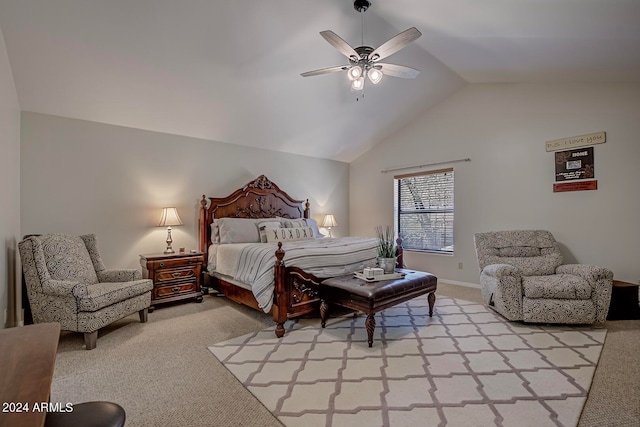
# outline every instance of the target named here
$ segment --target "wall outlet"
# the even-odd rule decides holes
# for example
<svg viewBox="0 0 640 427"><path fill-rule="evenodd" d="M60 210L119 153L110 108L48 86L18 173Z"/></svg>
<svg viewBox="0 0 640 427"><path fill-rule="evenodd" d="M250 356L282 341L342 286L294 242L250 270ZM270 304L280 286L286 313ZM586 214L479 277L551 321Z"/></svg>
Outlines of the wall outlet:
<svg viewBox="0 0 640 427"><path fill-rule="evenodd" d="M463 269L463 264L464 263L460 262L458 264L458 269Z"/></svg>

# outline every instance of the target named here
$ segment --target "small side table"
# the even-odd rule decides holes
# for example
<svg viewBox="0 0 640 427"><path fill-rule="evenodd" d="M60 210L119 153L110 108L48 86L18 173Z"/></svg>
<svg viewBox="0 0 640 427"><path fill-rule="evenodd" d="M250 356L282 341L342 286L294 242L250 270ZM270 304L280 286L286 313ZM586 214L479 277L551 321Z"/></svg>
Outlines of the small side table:
<svg viewBox="0 0 640 427"><path fill-rule="evenodd" d="M623 320L640 319L639 290L639 285L631 283L614 280L612 284L612 291L610 307L608 313L607 320Z"/></svg>
<svg viewBox="0 0 640 427"><path fill-rule="evenodd" d="M140 255L140 263L142 267L143 278L153 279L154 286L149 313L159 304L188 299L193 299L197 302L202 302L201 283L201 272L204 261L204 255L201 251L194 253L183 253L165 254L161 253Z"/></svg>

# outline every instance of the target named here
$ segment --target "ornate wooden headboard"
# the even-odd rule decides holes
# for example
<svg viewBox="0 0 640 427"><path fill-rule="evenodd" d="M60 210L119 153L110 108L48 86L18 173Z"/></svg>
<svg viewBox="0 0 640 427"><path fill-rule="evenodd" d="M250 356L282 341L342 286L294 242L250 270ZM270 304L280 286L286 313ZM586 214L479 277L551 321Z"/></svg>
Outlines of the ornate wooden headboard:
<svg viewBox="0 0 640 427"><path fill-rule="evenodd" d="M309 218L310 211L308 200L296 200L283 191L274 183L268 179L264 174L224 198L209 198L210 202L207 208L208 203L205 195L202 196L199 220L199 237L200 251L207 253L208 247L211 241L211 224L213 219L226 217L247 218L271 218L275 217L292 218Z"/></svg>

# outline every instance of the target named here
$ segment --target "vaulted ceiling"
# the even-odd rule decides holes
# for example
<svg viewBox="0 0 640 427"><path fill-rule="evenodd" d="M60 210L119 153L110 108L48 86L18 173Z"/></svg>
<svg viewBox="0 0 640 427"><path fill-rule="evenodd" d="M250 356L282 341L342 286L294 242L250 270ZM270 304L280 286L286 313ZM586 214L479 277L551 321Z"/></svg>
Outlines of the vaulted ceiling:
<svg viewBox="0 0 640 427"><path fill-rule="evenodd" d="M640 82L640 0L376 0L363 16L353 9L353 0L0 0L0 23L22 110L208 139L349 162L467 83L556 82ZM320 36L319 31L330 29L355 47L361 45L364 20L364 44L375 47L413 25L424 34L417 41L385 60L422 70L415 80L386 77L378 86L365 88L365 98L357 101L342 73L303 78L299 73L348 62Z"/></svg>

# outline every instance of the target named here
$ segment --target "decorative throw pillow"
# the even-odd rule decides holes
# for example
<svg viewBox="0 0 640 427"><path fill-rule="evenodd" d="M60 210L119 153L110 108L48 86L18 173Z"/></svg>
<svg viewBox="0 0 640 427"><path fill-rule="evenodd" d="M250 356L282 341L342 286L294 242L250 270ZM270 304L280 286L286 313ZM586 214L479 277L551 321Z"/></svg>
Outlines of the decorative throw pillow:
<svg viewBox="0 0 640 427"><path fill-rule="evenodd" d="M313 228L314 232L314 236L315 238L319 238L326 237L320 233L319 228L317 223L314 219L310 218L307 218L306 221L307 226Z"/></svg>
<svg viewBox="0 0 640 427"><path fill-rule="evenodd" d="M303 218L300 218L296 219L286 219L284 220L284 224L285 228L296 228L307 227L308 225L305 219Z"/></svg>
<svg viewBox="0 0 640 427"><path fill-rule="evenodd" d="M324 237L320 232L317 222L311 218L300 218L296 219L284 219L284 227L289 228L312 227L314 232L314 237L319 238Z"/></svg>
<svg viewBox="0 0 640 427"><path fill-rule="evenodd" d="M310 239L314 239L313 229L310 227L297 227L295 228L268 228L265 230L268 243L301 240Z"/></svg>
<svg viewBox="0 0 640 427"><path fill-rule="evenodd" d="M257 223L258 231L259 229L260 239L262 243L266 243L267 241L266 229L276 229L281 228L281 224L280 221L270 220L269 221L265 221Z"/></svg>

